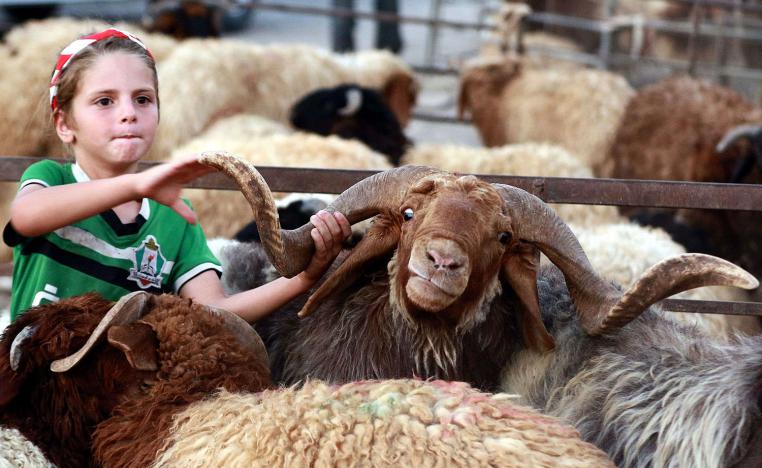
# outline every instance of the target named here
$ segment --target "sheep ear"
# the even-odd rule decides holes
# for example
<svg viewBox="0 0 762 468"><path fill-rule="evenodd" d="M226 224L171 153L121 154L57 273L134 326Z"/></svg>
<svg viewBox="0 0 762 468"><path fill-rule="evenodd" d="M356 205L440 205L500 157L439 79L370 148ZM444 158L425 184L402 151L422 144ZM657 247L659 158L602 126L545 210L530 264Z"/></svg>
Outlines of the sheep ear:
<svg viewBox="0 0 762 468"><path fill-rule="evenodd" d="M151 326L142 321L121 325L115 325L109 328L107 335L108 342L115 347L123 352L129 363L135 370L152 371L158 370L158 340L154 331Z"/></svg>
<svg viewBox="0 0 762 468"><path fill-rule="evenodd" d="M521 242L517 242L504 254L502 269L505 278L514 290L523 306L524 312L521 318L520 325L525 344L531 349L539 351L547 351L554 348L554 341L552 337L547 331L542 321L539 308L539 297L537 289L537 277L540 264L540 252L534 245Z"/></svg>
<svg viewBox="0 0 762 468"><path fill-rule="evenodd" d="M407 75L402 73L397 73L389 78L385 86L383 87L382 94L387 105L391 108L398 120L402 128L406 127L410 119L411 110L416 101L418 90L418 86L414 79Z"/></svg>
<svg viewBox="0 0 762 468"><path fill-rule="evenodd" d="M400 222L387 215L378 215L373 221L373 225L342 263L318 289L312 294L299 313L300 318L308 315L327 297L344 289L349 286L359 277L358 273L368 262L378 258L394 249L399 241L401 229Z"/></svg>

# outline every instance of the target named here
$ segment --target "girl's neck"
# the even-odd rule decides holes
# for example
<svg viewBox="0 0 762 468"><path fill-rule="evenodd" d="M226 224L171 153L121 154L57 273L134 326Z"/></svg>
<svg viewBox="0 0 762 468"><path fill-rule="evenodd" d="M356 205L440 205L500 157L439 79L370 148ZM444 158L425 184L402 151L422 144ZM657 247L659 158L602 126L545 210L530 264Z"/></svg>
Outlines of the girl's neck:
<svg viewBox="0 0 762 468"><path fill-rule="evenodd" d="M119 166L93 163L85 160L77 159L77 164L91 180L104 179L137 172L137 163L133 163L125 166Z"/></svg>

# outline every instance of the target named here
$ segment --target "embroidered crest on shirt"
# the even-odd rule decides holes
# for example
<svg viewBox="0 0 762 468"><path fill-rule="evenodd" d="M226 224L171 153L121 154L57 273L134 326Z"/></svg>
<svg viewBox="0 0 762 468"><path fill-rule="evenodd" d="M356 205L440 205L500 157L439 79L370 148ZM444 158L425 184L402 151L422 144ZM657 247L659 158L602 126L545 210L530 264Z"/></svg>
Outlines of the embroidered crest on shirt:
<svg viewBox="0 0 762 468"><path fill-rule="evenodd" d="M130 273L128 279L136 282L143 290L152 287L161 288L162 270L166 261L165 257L161 253L160 246L156 241L154 237L149 235L138 248L134 249L134 254L133 261L134 267L130 269Z"/></svg>

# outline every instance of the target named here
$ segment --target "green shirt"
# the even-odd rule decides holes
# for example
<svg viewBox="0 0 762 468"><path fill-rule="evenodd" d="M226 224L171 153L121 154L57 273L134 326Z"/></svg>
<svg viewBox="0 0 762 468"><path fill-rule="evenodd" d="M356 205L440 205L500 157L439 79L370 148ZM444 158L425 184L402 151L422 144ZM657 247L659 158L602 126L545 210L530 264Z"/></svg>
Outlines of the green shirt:
<svg viewBox="0 0 762 468"><path fill-rule="evenodd" d="M221 274L222 270L220 263L210 251L200 225L191 225L169 207L149 199L143 199L140 212L135 222L123 225L112 209L41 236L29 238L18 235L9 222L3 233L4 242L14 248L14 265L11 304L11 321L32 306L94 291L111 300L115 300L132 291L143 290L154 293L177 292L186 282L205 271L214 270ZM30 166L21 177L19 190L31 184L38 184L47 187L89 181L88 177L78 165L70 163L61 164L50 160L43 160Z"/></svg>

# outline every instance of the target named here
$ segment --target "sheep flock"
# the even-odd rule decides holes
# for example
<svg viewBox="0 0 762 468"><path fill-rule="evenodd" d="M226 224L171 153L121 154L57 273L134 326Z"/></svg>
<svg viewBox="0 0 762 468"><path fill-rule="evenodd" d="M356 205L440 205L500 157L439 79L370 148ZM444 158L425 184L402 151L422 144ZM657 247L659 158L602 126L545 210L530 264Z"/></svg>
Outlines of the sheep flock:
<svg viewBox="0 0 762 468"><path fill-rule="evenodd" d="M214 252L223 265L222 285L229 295L298 273L312 255L309 216L320 209L343 211L353 225L353 237L313 290L252 326L231 315L175 296L134 293L113 304L93 294L33 307L0 333L0 466L202 467L207 466L357 466L722 467L762 465L762 316L664 311L658 301L667 298L746 302L762 300L762 229L755 212L550 204L514 187L484 182L483 175L592 179L607 178L754 184L762 182L762 106L719 84L682 74L644 85L617 73L536 54L547 46L574 53L590 48L589 37L515 30L530 8L568 13L569 4L550 1L505 2L495 22L499 44L481 44L477 56L460 62L457 88L450 97L483 145L418 141L405 135L424 81L401 57L380 49L338 54L308 45L254 43L221 38L177 38L131 24L116 24L142 37L156 60L160 86L161 122L148 161L174 161L192 153L231 178L240 190L184 189ZM0 126L0 156L68 157L50 124L45 90L57 52L74 37L108 26L101 20L53 18L22 23L6 33L0 47L0 120L15 124ZM379 171L338 194L272 193L255 170L260 166ZM682 46L676 37L638 36L636 29L617 36L615 47L676 55ZM621 2L619 14L669 19L685 13L662 2ZM6 225L17 184L0 181L0 223ZM0 263L12 262L12 250L0 242Z"/></svg>

